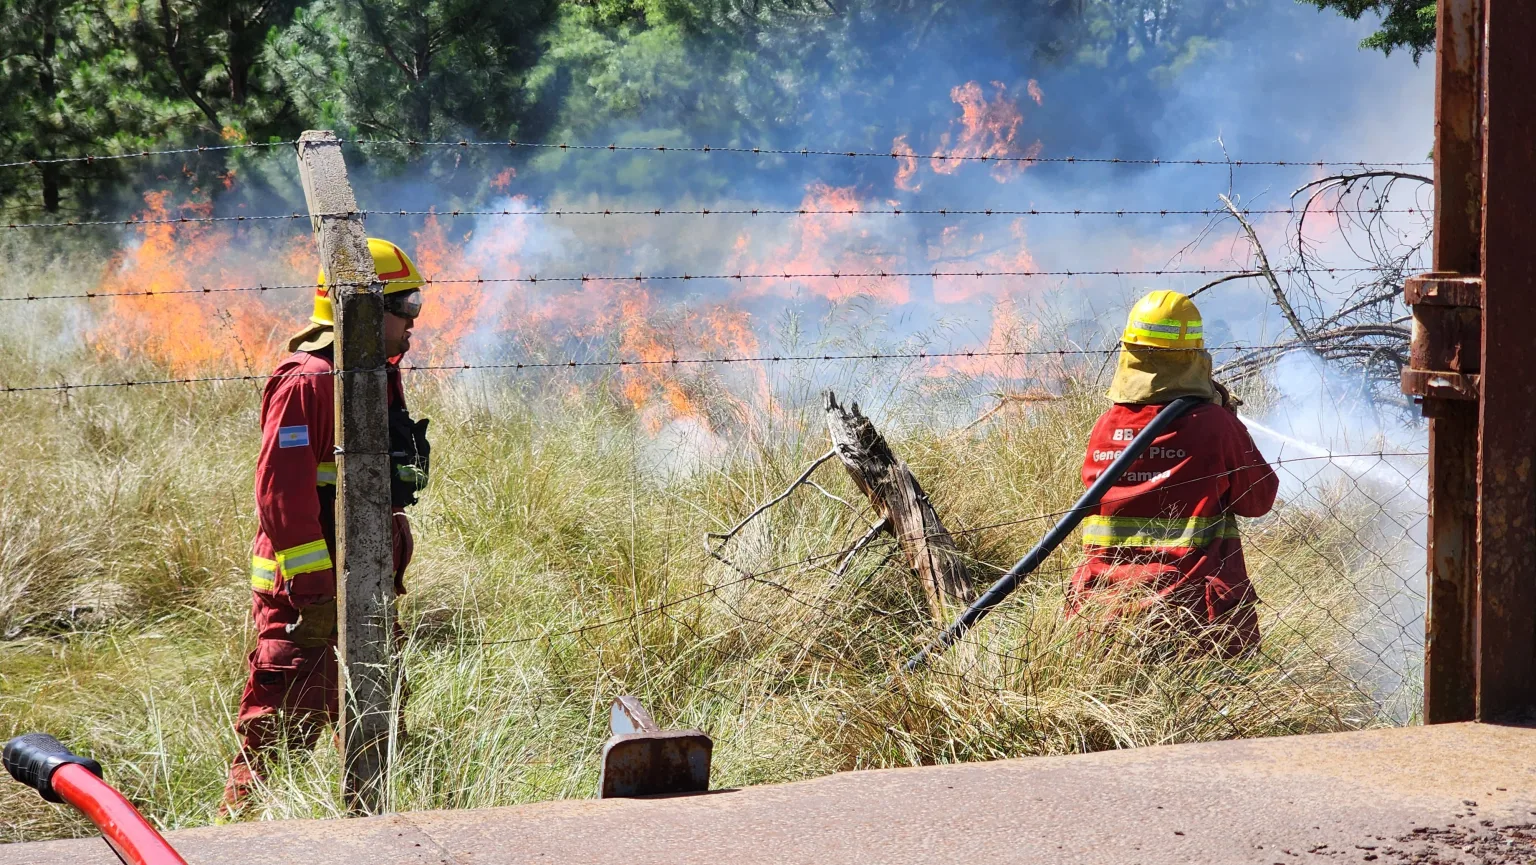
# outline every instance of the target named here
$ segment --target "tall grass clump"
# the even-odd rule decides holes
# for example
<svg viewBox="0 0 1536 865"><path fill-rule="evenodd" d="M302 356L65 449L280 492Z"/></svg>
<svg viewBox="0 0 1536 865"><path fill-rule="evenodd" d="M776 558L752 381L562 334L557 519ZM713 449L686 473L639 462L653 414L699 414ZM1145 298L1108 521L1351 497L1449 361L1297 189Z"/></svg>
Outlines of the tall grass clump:
<svg viewBox="0 0 1536 865"><path fill-rule="evenodd" d="M932 496L982 586L1021 555L1077 495L1082 445L1104 401L1092 374L1059 381L1062 397L968 430L944 417L975 417L976 387L961 398L901 369L865 369L829 380L821 370L789 372L770 411L739 425L645 424L610 380L564 373L538 378L414 375L407 384L416 412L434 418L433 485L414 515L418 548L401 605L409 694L390 785L393 809L478 807L593 794L611 698L636 694L666 726L700 727L714 737L716 787L788 781L844 770L1066 753L1184 741L1353 729L1394 721L1371 688L1354 635L1370 605L1371 563L1357 552L1376 515L1344 496L1323 509L1310 501L1284 501L1273 516L1244 524L1266 632L1262 651L1234 662L1213 659L1141 622L1087 630L1061 617L1063 588L1076 556L1060 551L993 615L922 675L891 678L899 663L934 634L922 593L889 540L878 540L841 570L844 552L871 524L868 506L834 462L711 556L704 541L777 493L827 446L816 394L826 383L863 402ZM231 724L251 641L247 576L259 388L249 382L81 390L0 400L0 736L46 729L106 765L110 779L167 829L212 822L234 740ZM8 384L156 377L154 371L45 336L77 325L40 314L37 327L2 338L0 374ZM338 755L325 747L280 752L249 817L338 815ZM15 785L0 785L0 842L82 834L85 824Z"/></svg>

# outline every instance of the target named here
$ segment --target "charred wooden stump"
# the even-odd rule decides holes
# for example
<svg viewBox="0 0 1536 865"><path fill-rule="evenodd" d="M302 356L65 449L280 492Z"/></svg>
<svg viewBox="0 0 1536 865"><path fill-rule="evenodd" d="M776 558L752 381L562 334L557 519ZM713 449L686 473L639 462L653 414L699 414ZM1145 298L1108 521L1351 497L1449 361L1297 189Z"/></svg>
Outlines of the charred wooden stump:
<svg viewBox="0 0 1536 865"><path fill-rule="evenodd" d="M949 604L967 604L976 596L968 568L928 498L908 466L896 457L886 441L854 402L845 409L828 390L825 405L829 433L836 452L855 484L861 489L895 535L913 570L919 575L934 621L947 621Z"/></svg>

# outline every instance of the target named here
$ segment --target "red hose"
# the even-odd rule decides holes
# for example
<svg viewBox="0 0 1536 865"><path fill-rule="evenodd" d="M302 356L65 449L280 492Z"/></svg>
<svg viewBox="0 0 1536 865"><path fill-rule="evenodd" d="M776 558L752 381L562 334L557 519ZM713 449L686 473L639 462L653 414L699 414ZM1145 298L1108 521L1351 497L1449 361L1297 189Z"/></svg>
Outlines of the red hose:
<svg viewBox="0 0 1536 865"><path fill-rule="evenodd" d="M52 789L66 802L84 813L101 831L108 842L127 865L188 865L185 861L120 793L83 766L74 763L57 766L51 777Z"/></svg>

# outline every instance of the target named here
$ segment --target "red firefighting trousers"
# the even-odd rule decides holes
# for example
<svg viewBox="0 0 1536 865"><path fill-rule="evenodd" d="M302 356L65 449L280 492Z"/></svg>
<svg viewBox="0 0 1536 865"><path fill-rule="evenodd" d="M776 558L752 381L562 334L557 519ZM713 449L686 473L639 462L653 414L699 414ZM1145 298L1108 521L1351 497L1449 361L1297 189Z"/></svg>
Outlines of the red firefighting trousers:
<svg viewBox="0 0 1536 865"><path fill-rule="evenodd" d="M324 727L335 723L339 709L340 683L335 641L324 647L304 648L286 640L269 636L281 632L283 625L297 621L299 612L282 593L253 592L253 616L259 637L257 647L248 656L248 673L235 726L242 748L231 769L231 779L258 771L262 753L285 739L292 748L311 748ZM403 576L410 559L400 533L394 533L395 587L397 595L404 594ZM394 627L397 644L404 641L398 621ZM404 691L400 708L403 712Z"/></svg>

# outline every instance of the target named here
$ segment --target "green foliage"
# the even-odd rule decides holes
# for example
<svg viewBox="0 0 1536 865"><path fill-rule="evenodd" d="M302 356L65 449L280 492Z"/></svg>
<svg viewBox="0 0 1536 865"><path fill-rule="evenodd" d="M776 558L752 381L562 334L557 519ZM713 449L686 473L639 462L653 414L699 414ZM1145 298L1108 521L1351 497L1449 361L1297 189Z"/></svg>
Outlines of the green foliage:
<svg viewBox="0 0 1536 865"><path fill-rule="evenodd" d="M1387 55L1400 48L1409 51L1416 64L1424 53L1434 49L1436 27L1436 3L1422 0L1301 0L1322 9L1332 9L1352 20L1358 20L1368 11L1381 17L1380 29L1361 41L1361 48L1380 50Z"/></svg>
<svg viewBox="0 0 1536 865"><path fill-rule="evenodd" d="M74 0L5 0L0 6L0 31L4 44L0 75L6 99L0 101L0 140L6 160L39 159L271 137L291 132L297 121L291 102L259 60L268 30L291 13L299 0ZM32 172L14 172L0 180L0 200L20 210L81 210L122 180L127 164L106 162L83 165L40 165ZM194 165L177 164L178 173L192 185L206 185L229 168L226 160L212 160Z"/></svg>
<svg viewBox="0 0 1536 865"><path fill-rule="evenodd" d="M117 46L116 33L103 4L92 0L3 0L0 11L0 94L0 142L7 160L46 160L109 146L126 149L149 144L151 130L169 107L149 94L122 86L122 73L136 68L137 57ZM112 166L68 166L44 163L29 171L8 171L0 176L0 196L51 211L59 210L70 193L112 176Z"/></svg>
<svg viewBox="0 0 1536 865"><path fill-rule="evenodd" d="M314 125L333 126L346 133L419 140L443 137L505 138L514 132L525 110L523 78L538 56L536 37L553 8L553 2L485 3L478 0L438 0L422 3L411 0L317 0L297 12L290 25L270 40L266 56L304 117Z"/></svg>
<svg viewBox="0 0 1536 865"><path fill-rule="evenodd" d="M1255 0L1050 0L1020 5L974 0L527 0L513 3L455 0L0 0L3 160L290 138L305 128L333 128L345 135L412 139L521 137L802 146L808 130L835 129L847 145L884 149L897 134L940 131L954 115L943 93L966 79L994 80L1002 69L1084 71L1127 112L1154 110L1156 88L1208 53L1222 50L1222 36ZM129 170L216 192L213 179L240 164L240 154L221 153L196 160L44 167L0 179L0 204L22 210L110 210ZM637 161L614 173L611 160L588 169L572 154L549 154L544 161L578 189L644 189L659 182ZM385 168L421 157L420 150L374 148L364 156ZM728 179L703 162L693 191L719 190ZM437 180L460 166L462 154L438 155L427 165ZM463 199L487 194L483 185L449 190ZM1081 121L1068 112L1054 124L1065 131ZM1022 93L1023 78L1004 83Z"/></svg>
<svg viewBox="0 0 1536 865"><path fill-rule="evenodd" d="M294 125L293 106L279 84L261 62L262 49L269 32L287 20L301 0L131 0L120 8L122 34L137 53L140 67L153 76L147 89L190 104L199 114L193 122L199 134L235 140L279 134Z"/></svg>
<svg viewBox="0 0 1536 865"><path fill-rule="evenodd" d="M580 140L603 134L615 142L702 143L790 148L807 145L807 130L837 130L838 144L880 151L898 135L943 129L955 116L946 91L968 79L997 80L1000 69L1085 68L1120 92L1158 86L1167 76L1159 73L1212 40L1251 0L1045 2L1004 7L979 0L951 3L928 0L853 0L841 4L776 0L749 3L714 0L603 0L563 6L547 40L548 48L528 79L540 107L547 107L555 137ZM660 182L640 170L618 174L579 154L555 153L542 156L544 167L561 166L563 178L632 191ZM715 190L729 181L702 162L690 177L690 191ZM1003 82L1015 93L1024 93L1027 75ZM784 181L784 163L756 162L777 170ZM935 76L913 70L942 70Z"/></svg>

